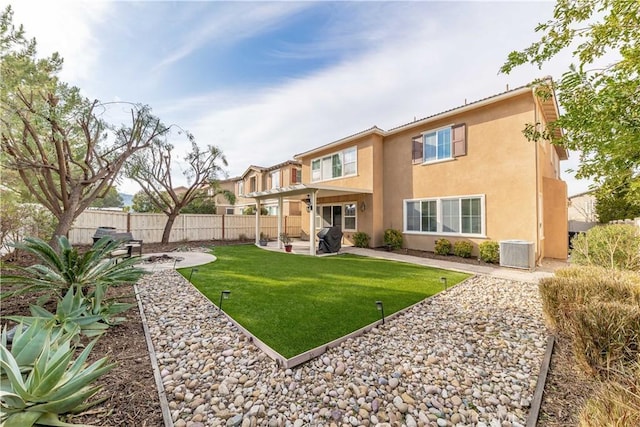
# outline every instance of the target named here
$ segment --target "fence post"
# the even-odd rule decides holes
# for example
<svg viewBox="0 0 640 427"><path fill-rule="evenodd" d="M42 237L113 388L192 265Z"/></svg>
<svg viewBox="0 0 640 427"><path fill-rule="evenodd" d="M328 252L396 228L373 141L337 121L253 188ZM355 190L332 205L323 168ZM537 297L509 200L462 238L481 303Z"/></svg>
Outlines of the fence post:
<svg viewBox="0 0 640 427"><path fill-rule="evenodd" d="M130 233L131 231L131 213L129 212L127 212L127 229L126 231Z"/></svg>
<svg viewBox="0 0 640 427"><path fill-rule="evenodd" d="M225 214L222 214L222 239L224 242L225 238Z"/></svg>

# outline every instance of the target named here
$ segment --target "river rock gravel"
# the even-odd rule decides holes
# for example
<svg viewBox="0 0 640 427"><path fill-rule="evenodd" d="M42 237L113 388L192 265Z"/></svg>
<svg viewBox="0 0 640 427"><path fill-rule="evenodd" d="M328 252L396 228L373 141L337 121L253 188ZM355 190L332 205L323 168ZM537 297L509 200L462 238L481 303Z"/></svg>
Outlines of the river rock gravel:
<svg viewBox="0 0 640 427"><path fill-rule="evenodd" d="M441 426L487 426L494 427L523 426L526 421L546 343L546 337L537 285L483 276L476 276L413 307L384 325L343 343L315 359L292 369L283 369L263 353L183 277L172 269L144 276L138 286L174 425L178 427L225 426Z"/></svg>

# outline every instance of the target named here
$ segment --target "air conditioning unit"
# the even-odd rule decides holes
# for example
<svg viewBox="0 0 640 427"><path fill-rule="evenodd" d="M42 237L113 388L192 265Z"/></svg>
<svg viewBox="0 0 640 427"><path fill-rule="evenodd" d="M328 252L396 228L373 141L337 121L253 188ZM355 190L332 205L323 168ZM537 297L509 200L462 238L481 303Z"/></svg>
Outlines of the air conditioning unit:
<svg viewBox="0 0 640 427"><path fill-rule="evenodd" d="M500 248L500 265L502 266L532 270L535 266L535 255L534 244L535 243L521 240L507 240L499 242Z"/></svg>

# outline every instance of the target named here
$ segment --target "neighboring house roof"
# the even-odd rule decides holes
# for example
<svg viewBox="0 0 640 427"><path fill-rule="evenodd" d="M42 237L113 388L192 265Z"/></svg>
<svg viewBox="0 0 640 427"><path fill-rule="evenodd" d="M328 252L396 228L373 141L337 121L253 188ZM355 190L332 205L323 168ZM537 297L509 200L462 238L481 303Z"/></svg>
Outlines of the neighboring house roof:
<svg viewBox="0 0 640 427"><path fill-rule="evenodd" d="M288 165L301 166L301 164L299 161L291 160L286 161L282 162L275 165L266 167L253 165L250 165L243 174L236 179L241 179L247 176L251 171L260 172L268 172L279 169Z"/></svg>
<svg viewBox="0 0 640 427"><path fill-rule="evenodd" d="M568 197L569 200L571 200L575 198L580 197L587 195L588 195L595 192L595 190L587 190L589 191L582 192Z"/></svg>
<svg viewBox="0 0 640 427"><path fill-rule="evenodd" d="M179 187L174 187L173 189L176 194L184 193L188 190L187 187L183 186L177 186Z"/></svg>
<svg viewBox="0 0 640 427"><path fill-rule="evenodd" d="M276 170L289 165L296 166L301 166L301 162L294 160L287 160L287 161L268 167L264 168L264 171L268 171L267 172L271 171Z"/></svg>
<svg viewBox="0 0 640 427"><path fill-rule="evenodd" d="M240 176L236 176L236 177L229 178L222 180L218 180L218 183L223 184L223 183L234 182L242 178Z"/></svg>
<svg viewBox="0 0 640 427"><path fill-rule="evenodd" d="M375 126L357 133L296 155L293 158L298 159L308 156L335 146L337 146L361 137L376 134L383 136L389 136L416 127L457 114L458 114L523 94L531 92L534 88L530 85L526 85L494 95L460 106L407 123L390 129L385 131ZM556 97L554 96L548 99L540 99L543 112L547 121L551 122L556 121L559 115ZM560 159L565 160L569 157L566 149L562 147L557 146L555 147ZM550 82L552 78L548 77L543 80Z"/></svg>

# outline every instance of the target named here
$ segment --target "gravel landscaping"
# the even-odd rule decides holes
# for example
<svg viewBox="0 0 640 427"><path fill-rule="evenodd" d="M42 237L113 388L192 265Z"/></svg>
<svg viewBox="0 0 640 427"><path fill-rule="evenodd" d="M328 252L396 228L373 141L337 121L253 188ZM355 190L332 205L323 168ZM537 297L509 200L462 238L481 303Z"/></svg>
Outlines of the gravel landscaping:
<svg viewBox="0 0 640 427"><path fill-rule="evenodd" d="M217 309L180 275L171 269L145 276L138 284L174 426L289 426L375 425L440 426L466 425L489 426L517 426L525 424L546 342L546 333L536 284L516 282L484 276L477 276L416 306L387 324L330 350L319 358L293 369L284 370L261 352L224 317L219 315Z"/></svg>

